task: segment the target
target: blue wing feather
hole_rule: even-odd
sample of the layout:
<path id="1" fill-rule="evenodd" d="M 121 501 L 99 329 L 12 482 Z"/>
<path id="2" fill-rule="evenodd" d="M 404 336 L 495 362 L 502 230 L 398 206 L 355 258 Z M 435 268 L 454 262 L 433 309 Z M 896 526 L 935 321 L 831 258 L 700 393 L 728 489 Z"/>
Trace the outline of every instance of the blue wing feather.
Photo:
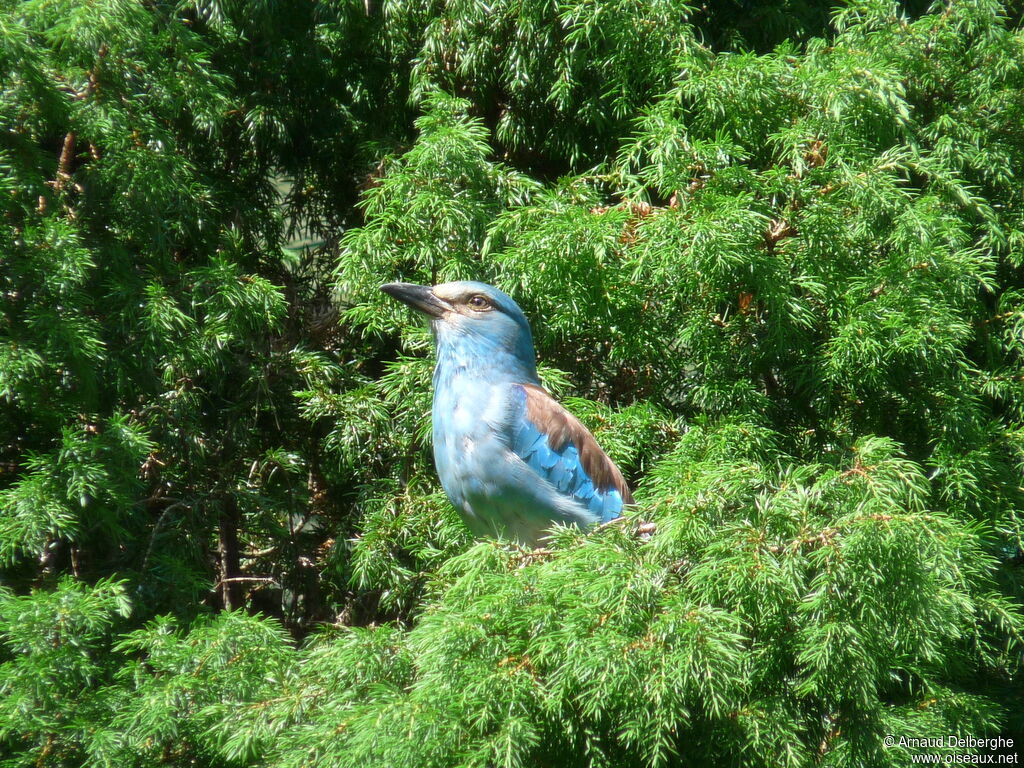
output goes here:
<path id="1" fill-rule="evenodd" d="M 519 397 L 521 408 L 517 408 L 511 450 L 521 459 L 540 477 L 551 483 L 560 493 L 573 498 L 592 515 L 595 521 L 606 522 L 620 516 L 624 502 L 622 494 L 616 487 L 598 488 L 584 466 L 584 460 L 579 447 L 570 439 L 563 440 L 560 448 L 553 448 L 551 437 L 545 430 L 544 425 L 535 423 L 530 417 L 525 389 L 520 387 L 521 393 Z M 553 400 L 545 406 L 566 413 Z M 601 452 L 601 458 L 610 464 L 610 460 Z M 593 440 L 589 433 L 585 433 L 586 439 Z"/>

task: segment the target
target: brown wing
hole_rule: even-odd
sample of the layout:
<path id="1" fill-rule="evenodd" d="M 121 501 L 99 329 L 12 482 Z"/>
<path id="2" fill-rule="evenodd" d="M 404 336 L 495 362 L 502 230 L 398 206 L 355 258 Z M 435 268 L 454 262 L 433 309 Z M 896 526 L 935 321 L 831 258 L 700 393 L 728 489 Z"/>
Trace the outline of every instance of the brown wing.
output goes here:
<path id="1" fill-rule="evenodd" d="M 582 423 L 541 387 L 524 383 L 523 388 L 526 394 L 526 413 L 528 420 L 547 436 L 548 444 L 553 451 L 560 452 L 570 441 L 580 456 L 580 464 L 598 491 L 617 490 L 625 504 L 633 504 L 633 498 L 620 471 L 598 444 L 593 436 Z"/>

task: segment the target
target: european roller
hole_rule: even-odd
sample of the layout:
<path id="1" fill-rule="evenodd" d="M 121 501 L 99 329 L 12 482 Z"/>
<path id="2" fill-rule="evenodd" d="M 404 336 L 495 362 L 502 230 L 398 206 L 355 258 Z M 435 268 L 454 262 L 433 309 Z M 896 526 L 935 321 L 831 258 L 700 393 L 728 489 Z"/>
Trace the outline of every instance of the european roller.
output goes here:
<path id="1" fill-rule="evenodd" d="M 531 329 L 523 311 L 507 294 L 488 284 L 460 280 L 431 287 L 404 283 L 388 283 L 380 289 L 429 317 L 436 345 L 437 359 L 433 377 L 432 438 L 435 463 L 442 487 L 474 534 L 509 538 L 535 546 L 553 522 L 583 526 L 614 520 L 633 499 L 620 471 L 599 446 L 590 432 L 539 385 Z"/>

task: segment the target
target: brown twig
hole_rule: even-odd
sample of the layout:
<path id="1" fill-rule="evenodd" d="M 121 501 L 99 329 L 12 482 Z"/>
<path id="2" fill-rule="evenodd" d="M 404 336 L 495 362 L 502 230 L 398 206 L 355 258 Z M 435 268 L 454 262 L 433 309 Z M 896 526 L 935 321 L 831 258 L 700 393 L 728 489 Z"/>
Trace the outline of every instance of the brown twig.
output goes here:
<path id="1" fill-rule="evenodd" d="M 76 136 L 74 131 L 68 131 L 64 139 L 61 152 L 59 158 L 56 178 L 53 184 L 54 191 L 59 194 L 63 189 L 66 184 L 71 178 L 71 165 L 74 155 Z"/>

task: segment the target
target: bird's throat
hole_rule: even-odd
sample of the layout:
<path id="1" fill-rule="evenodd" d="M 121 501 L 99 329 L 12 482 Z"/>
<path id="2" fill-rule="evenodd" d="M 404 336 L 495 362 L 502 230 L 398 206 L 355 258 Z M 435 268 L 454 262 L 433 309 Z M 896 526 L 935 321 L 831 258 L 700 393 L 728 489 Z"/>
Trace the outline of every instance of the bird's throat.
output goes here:
<path id="1" fill-rule="evenodd" d="M 468 382 L 476 380 L 486 384 L 540 384 L 537 376 L 532 347 L 528 350 L 517 350 L 490 343 L 484 339 L 473 339 L 469 344 L 467 339 L 447 340 L 439 336 L 437 340 L 437 361 L 434 374 L 434 388 L 450 386 L 457 380 Z"/>

